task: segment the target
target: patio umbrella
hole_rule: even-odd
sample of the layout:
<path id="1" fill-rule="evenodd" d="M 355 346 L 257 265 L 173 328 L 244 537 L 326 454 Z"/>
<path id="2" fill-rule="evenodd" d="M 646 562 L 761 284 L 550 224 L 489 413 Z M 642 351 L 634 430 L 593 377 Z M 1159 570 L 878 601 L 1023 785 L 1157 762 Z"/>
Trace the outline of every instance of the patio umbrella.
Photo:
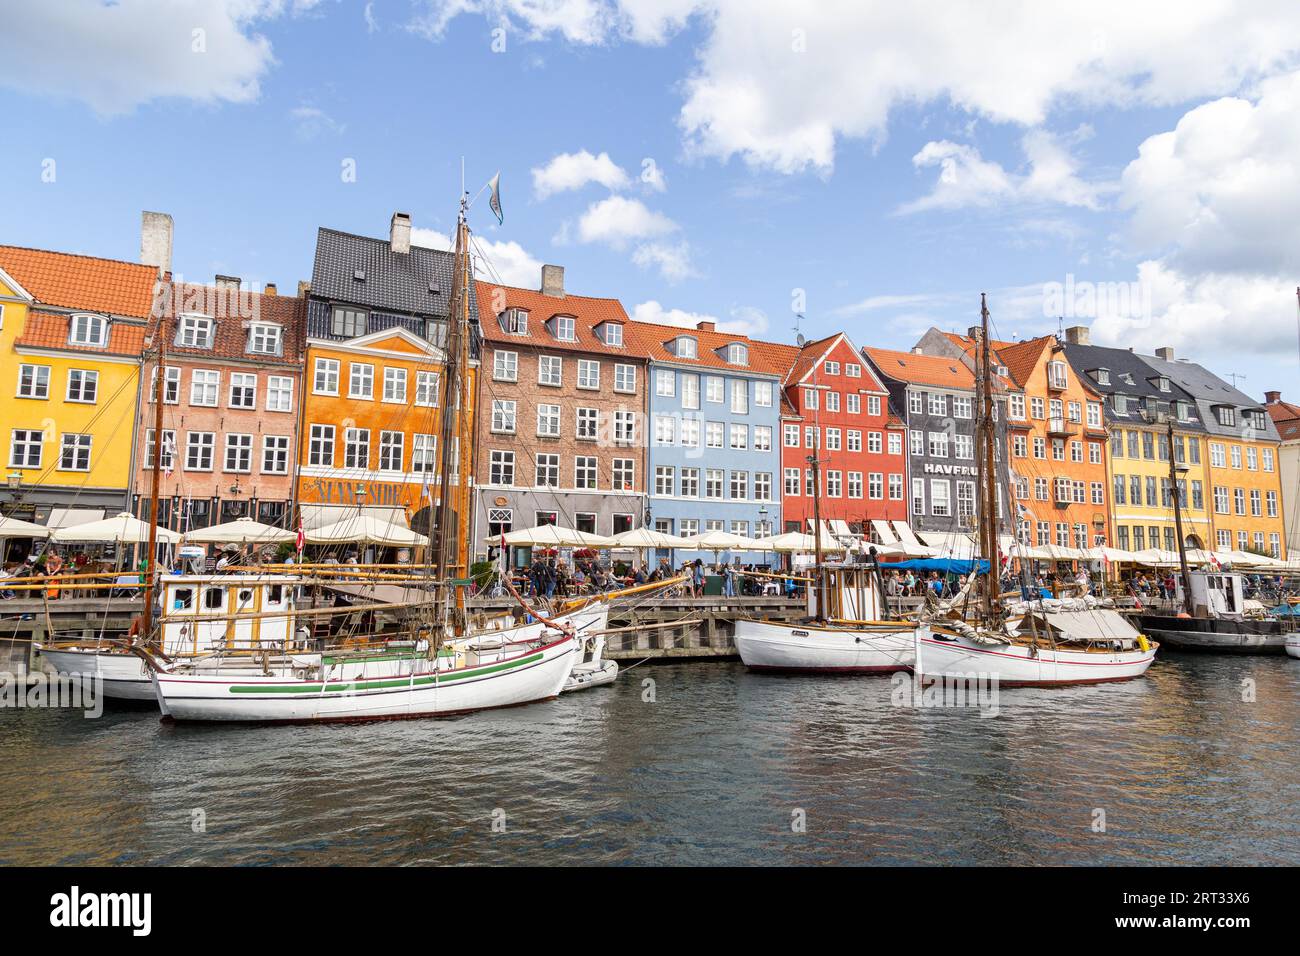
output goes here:
<path id="1" fill-rule="evenodd" d="M 382 520 L 372 515 L 362 514 L 306 532 L 304 537 L 307 543 L 319 545 L 324 544 L 355 543 L 399 547 L 426 546 L 429 542 L 428 538 L 401 525 Z"/>
<path id="2" fill-rule="evenodd" d="M 752 550 L 774 551 L 780 553 L 812 553 L 816 551 L 816 535 L 797 531 L 793 531 L 754 541 Z M 835 539 L 825 535 L 822 539 L 822 552 L 842 552 L 847 549 Z M 879 550 L 884 546 L 876 546 Z"/>
<path id="3" fill-rule="evenodd" d="M 296 533 L 291 531 L 262 523 L 248 517 L 242 517 L 233 521 L 185 533 L 186 540 L 193 543 L 277 544 L 296 541 Z"/>
<path id="4" fill-rule="evenodd" d="M 65 528 L 59 528 L 50 534 L 50 540 L 57 543 L 71 542 L 84 543 L 122 543 L 147 544 L 150 534 L 150 525 L 124 512 L 113 517 Z M 156 540 L 161 543 L 178 543 L 183 535 L 160 526 L 156 531 Z"/>
<path id="5" fill-rule="evenodd" d="M 750 538 L 715 529 L 685 538 L 683 547 L 693 549 L 710 551 L 714 553 L 715 565 L 720 563 L 720 552 L 727 550 L 753 551 L 766 549 L 758 546 L 758 542 Z"/>
<path id="6" fill-rule="evenodd" d="M 14 537 L 29 538 L 47 538 L 51 532 L 49 528 L 10 517 L 0 517 L 0 539 Z"/>
<path id="7" fill-rule="evenodd" d="M 650 528 L 643 527 L 628 530 L 610 537 L 608 541 L 610 547 L 647 549 L 652 548 L 679 548 L 686 547 L 686 539 Z"/>
<path id="8" fill-rule="evenodd" d="M 598 535 L 582 532 L 552 524 L 545 524 L 530 528 L 517 529 L 502 535 L 486 539 L 485 543 L 490 546 L 541 547 L 564 547 L 607 548 L 611 546 L 611 539 Z"/>

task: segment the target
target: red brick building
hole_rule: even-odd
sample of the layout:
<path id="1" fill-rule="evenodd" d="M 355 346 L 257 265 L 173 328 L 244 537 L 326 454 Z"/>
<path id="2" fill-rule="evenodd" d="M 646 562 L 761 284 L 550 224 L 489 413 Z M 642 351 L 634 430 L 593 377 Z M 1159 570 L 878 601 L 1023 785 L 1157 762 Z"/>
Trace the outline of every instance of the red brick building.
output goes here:
<path id="1" fill-rule="evenodd" d="M 820 462 L 822 519 L 832 523 L 832 530 L 843 531 L 842 522 L 855 534 L 861 534 L 869 519 L 906 519 L 906 428 L 891 410 L 888 391 L 845 333 L 838 333 L 789 351 L 792 364 L 783 384 L 782 429 L 782 510 L 784 530 L 810 530 L 814 511 L 812 467 L 807 459 L 815 454 Z"/>
<path id="2" fill-rule="evenodd" d="M 245 517 L 291 528 L 295 476 L 306 299 L 278 295 L 271 285 L 262 294 L 241 290 L 239 279 L 219 277 L 215 286 L 176 284 L 160 310 L 167 350 L 163 419 L 164 440 L 159 512 L 163 525 L 182 532 Z M 148 516 L 151 470 L 154 458 L 155 364 L 149 359 L 142 374 L 137 435 L 134 512 L 143 518 Z"/>

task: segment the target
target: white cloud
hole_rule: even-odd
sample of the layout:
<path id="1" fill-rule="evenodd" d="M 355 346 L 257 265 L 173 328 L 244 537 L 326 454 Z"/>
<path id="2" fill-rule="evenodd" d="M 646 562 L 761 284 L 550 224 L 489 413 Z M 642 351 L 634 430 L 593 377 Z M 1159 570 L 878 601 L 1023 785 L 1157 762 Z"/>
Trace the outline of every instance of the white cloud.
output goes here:
<path id="1" fill-rule="evenodd" d="M 750 306 L 738 306 L 731 309 L 726 320 L 711 314 L 692 312 L 678 308 L 666 308 L 656 300 L 649 300 L 633 306 L 631 318 L 636 321 L 690 328 L 696 328 L 699 322 L 713 322 L 718 331 L 753 336 L 760 335 L 767 331 L 769 323 L 766 314 L 760 309 Z"/>
<path id="2" fill-rule="evenodd" d="M 380 26 L 374 12 L 374 2 L 367 2 L 362 10 L 368 33 L 374 33 L 378 31 Z"/>
<path id="3" fill-rule="evenodd" d="M 1059 139 L 1041 128 L 1025 133 L 1020 144 L 1030 168 L 1024 175 L 1008 172 L 998 163 L 984 159 L 975 147 L 945 140 L 928 142 L 911 160 L 918 169 L 938 167 L 940 172 L 932 191 L 925 196 L 901 206 L 899 212 L 904 214 L 933 209 L 949 210 L 971 206 L 983 207 L 1010 202 L 1048 202 L 1097 210 L 1100 206 L 1100 195 L 1114 191 L 1113 185 L 1084 182 L 1078 175 L 1078 163 Z M 1070 136 L 1075 141 L 1090 133 L 1083 129 Z"/>
<path id="4" fill-rule="evenodd" d="M 1167 5 L 1098 0 L 1088 4 L 1052 4 L 1031 0 L 1009 0 L 991 17 L 986 5 L 924 0 L 902 5 L 886 0 L 492 0 L 427 0 L 419 29 L 438 37 L 452 17 L 473 11 L 513 25 L 531 39 L 557 34 L 576 44 L 606 44 L 622 39 L 645 44 L 661 44 L 695 15 L 705 26 L 694 69 L 681 85 L 686 98 L 677 118 L 690 153 L 726 160 L 736 156 L 751 164 L 787 172 L 831 169 L 840 140 L 882 141 L 895 108 L 938 104 L 993 121 L 1037 127 L 1058 107 L 1168 105 L 1233 92 L 1294 62 L 1300 45 L 1300 6 L 1290 2 L 1186 2 L 1172 16 Z"/>
<path id="5" fill-rule="evenodd" d="M 290 111 L 290 115 L 294 122 L 296 134 L 300 139 L 309 140 L 314 139 L 324 134 L 340 134 L 346 129 L 345 125 L 335 120 L 323 110 L 316 107 L 303 105 Z"/>
<path id="6" fill-rule="evenodd" d="M 625 248 L 630 241 L 652 239 L 675 232 L 679 227 L 669 218 L 660 213 L 652 211 L 639 200 L 618 196 L 611 197 L 591 204 L 579 219 L 577 225 L 577 239 L 582 243 L 601 242 L 618 249 Z"/>
<path id="7" fill-rule="evenodd" d="M 918 293 L 920 294 L 889 294 L 870 296 L 860 300 L 831 310 L 830 314 L 837 317 L 854 317 L 877 311 L 934 306 L 951 301 L 952 295 L 940 294 Z"/>
<path id="8" fill-rule="evenodd" d="M 641 268 L 657 268 L 666 280 L 675 283 L 698 275 L 691 265 L 691 248 L 685 240 L 676 242 L 653 242 L 640 245 L 633 252 L 633 262 Z"/>
<path id="9" fill-rule="evenodd" d="M 576 153 L 564 153 L 556 155 L 544 166 L 531 169 L 535 196 L 540 200 L 560 192 L 580 189 L 590 183 L 597 183 L 612 191 L 623 189 L 629 184 L 629 178 L 626 172 L 612 160 L 607 152 L 602 152 L 597 156 L 584 149 Z"/>
<path id="10" fill-rule="evenodd" d="M 531 255 L 519 243 L 512 241 L 488 240 L 480 236 L 474 236 L 472 252 L 475 257 L 475 271 L 478 278 L 523 288 L 538 288 L 540 281 L 542 262 Z M 448 251 L 454 247 L 450 236 L 434 229 L 416 227 L 412 229 L 412 245 Z"/>
<path id="11" fill-rule="evenodd" d="M 9 4 L 4 15 L 4 29 L 0 31 L 0 85 L 25 92 L 84 101 L 102 115 L 119 114 L 156 99 L 179 98 L 207 102 L 249 102 L 258 99 L 261 79 L 274 64 L 270 40 L 254 30 L 258 22 L 311 10 L 318 0 L 123 0 L 110 4 L 97 0 L 64 0 L 58 3 Z M 52 55 L 51 38 L 57 38 L 57 55 Z"/>

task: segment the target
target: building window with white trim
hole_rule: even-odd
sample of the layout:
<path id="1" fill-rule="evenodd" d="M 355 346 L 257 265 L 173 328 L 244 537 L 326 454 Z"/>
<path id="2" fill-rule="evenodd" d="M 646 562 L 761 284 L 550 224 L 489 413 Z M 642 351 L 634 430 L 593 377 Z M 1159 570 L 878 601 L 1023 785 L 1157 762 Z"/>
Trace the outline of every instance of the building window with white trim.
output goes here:
<path id="1" fill-rule="evenodd" d="M 261 471 L 265 474 L 287 474 L 289 469 L 290 438 L 286 436 L 265 435 L 263 439 L 263 454 Z"/>
<path id="2" fill-rule="evenodd" d="M 20 364 L 19 371 L 17 397 L 33 399 L 48 399 L 51 366 Z"/>
<path id="3" fill-rule="evenodd" d="M 217 407 L 219 395 L 220 372 L 216 370 L 194 369 L 191 376 L 191 392 L 190 405 L 194 406 Z"/>
<path id="4" fill-rule="evenodd" d="M 332 467 L 334 463 L 335 445 L 335 426 L 331 425 L 311 424 L 310 429 L 308 464 L 314 466 Z"/>
<path id="5" fill-rule="evenodd" d="M 252 442 L 253 436 L 249 434 L 230 433 L 226 435 L 225 446 L 224 471 L 236 473 L 249 473 L 252 469 Z"/>
<path id="6" fill-rule="evenodd" d="M 66 401 L 75 403 L 94 404 L 97 398 L 98 371 L 77 369 L 70 369 L 68 375 Z"/>
<path id="7" fill-rule="evenodd" d="M 42 431 L 35 429 L 15 429 L 11 431 L 10 467 L 17 468 L 41 468 L 43 441 Z"/>

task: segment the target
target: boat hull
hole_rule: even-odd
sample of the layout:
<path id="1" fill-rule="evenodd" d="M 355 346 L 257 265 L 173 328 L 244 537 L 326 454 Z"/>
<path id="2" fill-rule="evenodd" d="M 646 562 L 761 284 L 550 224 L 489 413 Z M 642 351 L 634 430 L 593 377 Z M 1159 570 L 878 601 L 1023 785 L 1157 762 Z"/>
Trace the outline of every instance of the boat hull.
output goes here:
<path id="1" fill-rule="evenodd" d="M 154 701 L 156 697 L 149 671 L 142 660 L 134 655 L 102 651 L 95 648 L 77 648 L 57 649 L 38 647 L 41 656 L 48 665 L 61 675 L 99 679 L 103 694 L 106 698 L 123 700 Z"/>
<path id="2" fill-rule="evenodd" d="M 734 643 L 743 662 L 750 670 L 771 672 L 863 674 L 896 672 L 909 669 L 915 660 L 913 628 L 884 625 L 877 627 L 796 626 L 777 622 L 742 619 L 735 622 Z"/>
<path id="3" fill-rule="evenodd" d="M 563 692 L 567 693 L 607 685 L 614 682 L 618 676 L 619 668 L 617 662 L 610 660 L 599 660 L 579 663 L 574 666 L 563 688 Z"/>
<path id="4" fill-rule="evenodd" d="M 989 679 L 996 678 L 1000 686 L 1060 686 L 1090 684 L 1129 680 L 1143 676 L 1154 659 L 1158 644 L 1147 650 L 1113 650 L 1097 652 L 1061 648 L 1039 647 L 1034 655 L 1028 646 L 1016 644 L 982 644 L 962 635 L 948 632 L 937 632 L 917 637 L 916 672 L 922 676 L 968 677 L 978 674 Z"/>
<path id="5" fill-rule="evenodd" d="M 1139 629 L 1168 648 L 1184 651 L 1243 654 L 1285 654 L 1285 635 L 1278 621 L 1232 620 L 1201 618 L 1181 618 L 1169 615 L 1140 615 L 1137 619 Z"/>
<path id="6" fill-rule="evenodd" d="M 1293 633 L 1286 636 L 1285 649 L 1286 653 L 1293 658 L 1300 658 L 1300 633 Z"/>
<path id="7" fill-rule="evenodd" d="M 491 663 L 448 670 L 432 669 L 435 662 L 414 656 L 399 660 L 395 672 L 347 676 L 340 680 L 298 679 L 259 673 L 253 667 L 241 674 L 232 669 L 214 673 L 152 674 L 153 683 L 163 715 L 178 721 L 210 721 L 266 723 L 384 720 L 445 716 L 530 703 L 557 697 L 572 669 L 578 646 L 577 638 L 566 637 Z"/>

